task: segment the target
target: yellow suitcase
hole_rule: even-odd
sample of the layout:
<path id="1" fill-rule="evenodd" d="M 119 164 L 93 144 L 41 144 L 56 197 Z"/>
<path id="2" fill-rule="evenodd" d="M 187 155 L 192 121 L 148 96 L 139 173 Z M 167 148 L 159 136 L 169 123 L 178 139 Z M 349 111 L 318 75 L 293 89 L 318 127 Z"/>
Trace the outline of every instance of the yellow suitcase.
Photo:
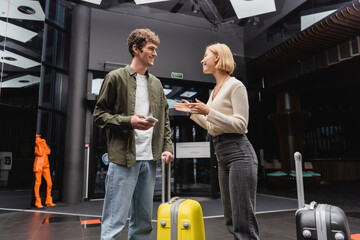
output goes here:
<path id="1" fill-rule="evenodd" d="M 179 197 L 175 197 L 171 199 L 167 202 L 165 202 L 165 164 L 163 160 L 162 167 L 162 201 L 163 203 L 159 206 L 157 216 L 158 219 L 157 224 L 157 240 L 205 240 L 205 233 L 202 209 L 200 205 L 197 201 L 189 199 L 180 199 Z M 170 164 L 169 165 L 168 182 L 170 183 Z M 168 183 L 168 197 L 170 196 L 170 185 Z"/>

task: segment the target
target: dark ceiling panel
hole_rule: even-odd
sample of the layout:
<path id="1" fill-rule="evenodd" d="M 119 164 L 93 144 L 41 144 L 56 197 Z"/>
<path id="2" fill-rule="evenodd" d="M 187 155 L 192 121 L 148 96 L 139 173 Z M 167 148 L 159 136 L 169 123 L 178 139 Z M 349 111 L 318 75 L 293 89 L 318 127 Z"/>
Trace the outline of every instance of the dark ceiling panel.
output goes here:
<path id="1" fill-rule="evenodd" d="M 181 2 L 179 2 L 174 5 L 175 6 L 171 8 L 170 12 L 175 13 L 176 13 L 183 7 L 184 3 L 180 1 Z"/>
<path id="2" fill-rule="evenodd" d="M 236 14 L 234 10 L 230 1 L 231 0 L 213 0 L 213 2 L 215 5 L 223 20 L 224 19 L 228 19 L 236 17 Z"/>
<path id="3" fill-rule="evenodd" d="M 251 68 L 265 65 L 268 66 L 280 65 L 286 62 L 297 61 L 313 55 L 319 53 L 353 38 L 359 35 L 360 31 L 360 0 L 356 0 L 317 23 L 309 27 L 290 39 L 284 42 L 250 62 L 247 66 Z"/>

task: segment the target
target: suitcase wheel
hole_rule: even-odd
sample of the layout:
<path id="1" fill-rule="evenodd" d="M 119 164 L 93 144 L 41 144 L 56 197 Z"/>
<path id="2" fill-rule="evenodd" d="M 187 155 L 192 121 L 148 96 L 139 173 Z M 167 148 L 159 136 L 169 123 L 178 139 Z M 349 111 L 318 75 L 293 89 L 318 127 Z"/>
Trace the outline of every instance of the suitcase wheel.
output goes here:
<path id="1" fill-rule="evenodd" d="M 304 230 L 302 233 L 303 237 L 306 239 L 307 239 L 311 237 L 311 232 L 308 230 Z"/>
<path id="2" fill-rule="evenodd" d="M 344 234 L 340 232 L 339 232 L 335 234 L 335 239 L 338 240 L 344 240 L 345 238 Z"/>

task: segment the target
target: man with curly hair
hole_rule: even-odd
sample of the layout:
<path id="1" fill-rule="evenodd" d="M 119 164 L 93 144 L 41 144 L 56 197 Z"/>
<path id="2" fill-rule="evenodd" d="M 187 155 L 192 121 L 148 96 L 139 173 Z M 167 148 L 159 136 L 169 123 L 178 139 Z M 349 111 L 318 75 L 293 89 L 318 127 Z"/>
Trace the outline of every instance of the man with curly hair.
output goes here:
<path id="1" fill-rule="evenodd" d="M 105 196 L 102 215 L 101 236 L 102 240 L 115 239 L 120 239 L 120 235 L 124 228 L 130 210 L 130 217 L 128 235 L 128 240 L 150 240 L 152 228 L 151 224 L 156 170 L 156 161 L 160 160 L 162 156 L 166 156 L 166 164 L 173 160 L 170 123 L 168 114 L 169 108 L 160 80 L 148 72 L 147 67 L 154 65 L 154 60 L 157 55 L 157 47 L 160 43 L 159 37 L 149 29 L 136 29 L 128 36 L 128 48 L 132 58 L 131 65 L 114 70 L 107 74 L 103 82 L 93 114 L 95 123 L 100 127 L 106 129 L 109 164 L 105 185 Z M 155 123 L 145 119 L 150 116 L 159 120 Z"/>

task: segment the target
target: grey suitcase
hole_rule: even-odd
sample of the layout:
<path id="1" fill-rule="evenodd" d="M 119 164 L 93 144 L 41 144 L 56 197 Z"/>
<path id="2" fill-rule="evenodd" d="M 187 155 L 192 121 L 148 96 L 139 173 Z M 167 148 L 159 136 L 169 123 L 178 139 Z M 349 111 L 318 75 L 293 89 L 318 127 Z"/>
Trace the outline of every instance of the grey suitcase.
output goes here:
<path id="1" fill-rule="evenodd" d="M 311 202 L 311 204 L 297 210 L 295 216 L 296 214 L 297 240 L 351 240 L 351 236 L 348 221 L 346 216 L 342 209 L 338 207 L 330 205 L 324 204 L 318 204 L 315 202 Z"/>

